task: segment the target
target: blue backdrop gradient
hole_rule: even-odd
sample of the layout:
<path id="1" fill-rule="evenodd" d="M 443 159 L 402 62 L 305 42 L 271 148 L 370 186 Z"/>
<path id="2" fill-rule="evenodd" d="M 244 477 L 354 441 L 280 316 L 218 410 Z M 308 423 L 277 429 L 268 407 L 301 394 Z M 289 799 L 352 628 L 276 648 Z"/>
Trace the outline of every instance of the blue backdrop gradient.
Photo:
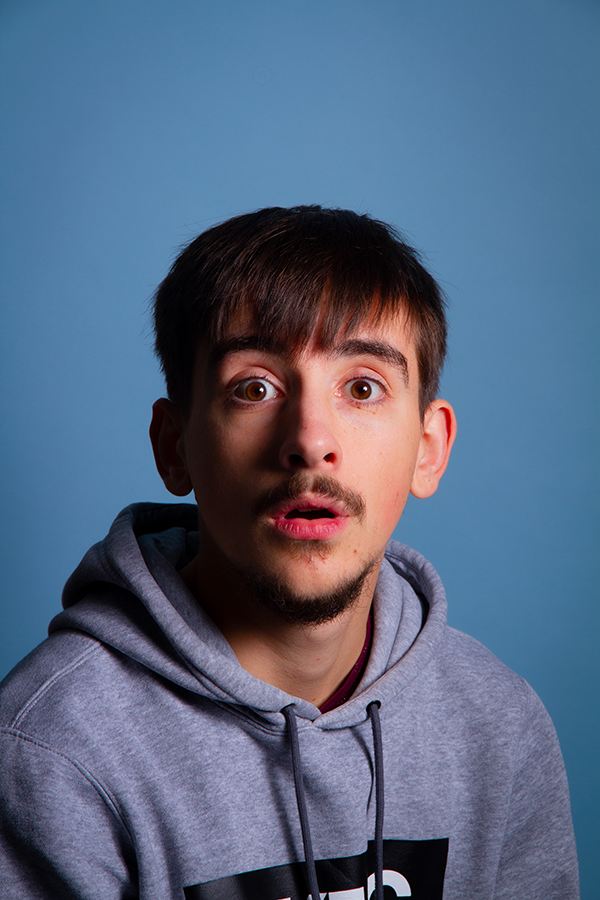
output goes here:
<path id="1" fill-rule="evenodd" d="M 456 407 L 460 435 L 439 493 L 427 502 L 410 501 L 395 536 L 427 555 L 448 587 L 450 623 L 474 635 L 534 685 L 555 720 L 569 773 L 585 900 L 598 897 L 599 786 L 598 409 L 599 63 L 600 8 L 596 0 L 295 0 L 102 0 L 4 0 L 0 15 L 2 47 L 2 426 L 2 599 L 0 607 L 0 675 L 44 638 L 48 621 L 59 610 L 61 586 L 88 546 L 102 537 L 119 509 L 135 500 L 170 500 L 155 473 L 147 435 L 151 403 L 163 393 L 148 323 L 148 300 L 179 246 L 218 220 L 262 206 L 318 202 L 365 211 L 398 225 L 423 253 L 451 299 L 451 355 L 442 392 Z"/>

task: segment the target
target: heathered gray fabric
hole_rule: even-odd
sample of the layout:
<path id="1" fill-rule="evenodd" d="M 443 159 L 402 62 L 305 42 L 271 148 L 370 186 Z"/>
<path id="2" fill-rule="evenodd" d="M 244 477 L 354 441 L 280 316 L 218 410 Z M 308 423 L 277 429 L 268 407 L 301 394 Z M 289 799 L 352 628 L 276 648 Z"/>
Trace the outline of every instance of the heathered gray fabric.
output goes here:
<path id="1" fill-rule="evenodd" d="M 92 548 L 64 588 L 64 611 L 51 622 L 50 637 L 3 681 L 1 699 L 2 842 L 0 847 L 2 896 L 7 898 L 182 899 L 184 886 L 304 858 L 290 763 L 290 749 L 282 708 L 294 702 L 298 724 L 310 824 L 317 860 L 361 854 L 374 833 L 372 738 L 365 707 L 375 699 L 381 703 L 386 794 L 384 837 L 410 840 L 449 838 L 444 900 L 571 900 L 578 897 L 577 869 L 565 774 L 552 723 L 533 690 L 476 641 L 446 626 L 446 597 L 436 572 L 418 553 L 396 542 L 389 545 L 376 589 L 374 640 L 367 669 L 351 701 L 323 715 L 313 706 L 251 676 L 240 667 L 227 642 L 187 591 L 176 571 L 195 551 L 196 510 L 193 506 L 140 504 L 121 512 L 105 541 Z"/>

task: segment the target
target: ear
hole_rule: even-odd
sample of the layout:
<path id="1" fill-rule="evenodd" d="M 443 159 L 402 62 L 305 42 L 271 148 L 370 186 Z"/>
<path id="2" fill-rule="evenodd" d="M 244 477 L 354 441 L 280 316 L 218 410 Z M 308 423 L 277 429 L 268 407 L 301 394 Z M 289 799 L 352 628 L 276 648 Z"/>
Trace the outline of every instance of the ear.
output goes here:
<path id="1" fill-rule="evenodd" d="M 411 485 L 411 493 L 416 497 L 422 499 L 429 497 L 436 491 L 440 480 L 447 466 L 451 450 L 456 434 L 456 419 L 452 406 L 444 400 L 436 399 L 428 408 L 425 414 L 417 461 Z"/>
<path id="2" fill-rule="evenodd" d="M 192 489 L 192 484 L 188 472 L 187 465 L 183 450 L 184 420 L 180 409 L 167 399 L 161 398 L 154 403 L 151 423 L 149 432 L 154 454 L 155 462 L 159 473 L 167 489 L 176 496 L 186 496 Z"/>

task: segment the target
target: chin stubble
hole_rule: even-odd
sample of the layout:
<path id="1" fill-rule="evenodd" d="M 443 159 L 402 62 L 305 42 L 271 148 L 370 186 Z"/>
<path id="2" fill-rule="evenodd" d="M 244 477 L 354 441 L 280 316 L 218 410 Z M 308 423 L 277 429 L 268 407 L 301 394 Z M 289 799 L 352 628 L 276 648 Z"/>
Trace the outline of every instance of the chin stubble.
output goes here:
<path id="1" fill-rule="evenodd" d="M 272 576 L 253 567 L 235 568 L 244 585 L 256 603 L 287 623 L 300 626 L 316 626 L 332 620 L 355 605 L 360 598 L 365 581 L 379 562 L 379 557 L 375 557 L 366 564 L 357 576 L 340 581 L 337 586 L 330 591 L 313 595 L 296 593 L 279 576 Z"/>
<path id="2" fill-rule="evenodd" d="M 283 577 L 271 575 L 258 566 L 237 566 L 230 558 L 228 562 L 256 604 L 286 623 L 301 626 L 314 626 L 330 621 L 354 606 L 360 598 L 366 579 L 381 561 L 378 555 L 365 562 L 358 575 L 340 580 L 332 590 L 316 594 L 303 594 L 293 590 Z M 260 517 L 282 502 L 298 499 L 307 493 L 342 502 L 348 514 L 360 521 L 364 520 L 366 509 L 363 498 L 357 493 L 342 485 L 334 478 L 322 473 L 309 475 L 303 472 L 296 472 L 282 483 L 275 486 L 258 497 L 253 508 L 253 515 Z M 284 544 L 290 557 L 303 560 L 309 563 L 317 557 L 324 560 L 335 551 L 335 545 L 329 540 L 312 540 L 296 541 L 282 535 L 274 537 Z"/>

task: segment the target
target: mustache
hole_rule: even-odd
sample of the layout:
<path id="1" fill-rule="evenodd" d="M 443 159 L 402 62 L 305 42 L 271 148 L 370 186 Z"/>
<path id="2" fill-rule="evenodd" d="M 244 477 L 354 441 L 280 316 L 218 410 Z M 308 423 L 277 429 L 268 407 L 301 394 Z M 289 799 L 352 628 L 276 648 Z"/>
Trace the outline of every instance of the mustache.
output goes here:
<path id="1" fill-rule="evenodd" d="M 366 503 L 360 494 L 342 485 L 331 476 L 320 473 L 311 475 L 301 472 L 296 472 L 287 480 L 269 489 L 257 498 L 253 511 L 256 517 L 266 513 L 283 502 L 293 501 L 308 493 L 327 499 L 333 499 L 343 504 L 349 514 L 362 520 L 366 511 Z"/>

